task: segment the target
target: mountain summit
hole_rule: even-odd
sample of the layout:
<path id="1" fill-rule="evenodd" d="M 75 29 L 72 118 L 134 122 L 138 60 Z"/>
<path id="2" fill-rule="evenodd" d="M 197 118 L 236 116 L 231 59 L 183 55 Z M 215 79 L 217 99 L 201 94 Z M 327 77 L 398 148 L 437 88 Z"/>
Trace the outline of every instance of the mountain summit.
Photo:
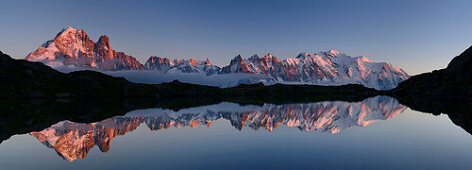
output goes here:
<path id="1" fill-rule="evenodd" d="M 129 56 L 122 52 L 117 52 L 112 49 L 108 37 L 104 35 L 100 37 L 97 43 L 93 42 L 85 32 L 84 30 L 75 29 L 71 27 L 67 27 L 58 33 L 54 39 L 47 41 L 36 50 L 29 54 L 26 59 L 30 61 L 41 61 L 48 65 L 63 65 L 67 66 L 71 65 L 83 67 L 89 67 L 104 70 L 143 70 L 144 66 L 137 61 L 134 57 Z"/>

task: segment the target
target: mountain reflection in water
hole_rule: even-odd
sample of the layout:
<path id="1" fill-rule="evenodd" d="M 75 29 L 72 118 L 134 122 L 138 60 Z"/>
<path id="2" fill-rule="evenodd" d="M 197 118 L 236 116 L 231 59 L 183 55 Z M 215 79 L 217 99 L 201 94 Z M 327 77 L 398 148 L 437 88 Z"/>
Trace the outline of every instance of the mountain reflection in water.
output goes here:
<path id="1" fill-rule="evenodd" d="M 268 104 L 261 106 L 256 106 L 252 105 L 242 106 L 232 103 L 223 103 L 212 105 L 186 109 L 175 111 L 160 109 L 149 109 L 132 111 L 123 116 L 117 116 L 94 123 L 76 123 L 68 121 L 62 121 L 55 124 L 50 127 L 38 132 L 31 132 L 29 133 L 45 145 L 56 150 L 59 155 L 66 160 L 71 161 L 78 159 L 84 159 L 92 147 L 96 145 L 103 152 L 107 152 L 110 148 L 111 141 L 115 136 L 124 135 L 128 132 L 134 130 L 144 122 L 150 130 L 165 129 L 171 127 L 190 127 L 203 126 L 210 127 L 211 122 L 223 119 L 229 121 L 236 129 L 241 130 L 245 127 L 255 130 L 262 128 L 272 132 L 277 126 L 282 125 L 289 127 L 295 127 L 303 131 L 319 131 L 332 133 L 334 134 L 351 127 L 358 126 L 364 127 L 378 120 L 387 120 L 403 112 L 407 107 L 401 104 L 394 98 L 383 96 L 377 96 L 357 102 L 330 101 L 311 103 L 287 104 L 280 105 Z"/>

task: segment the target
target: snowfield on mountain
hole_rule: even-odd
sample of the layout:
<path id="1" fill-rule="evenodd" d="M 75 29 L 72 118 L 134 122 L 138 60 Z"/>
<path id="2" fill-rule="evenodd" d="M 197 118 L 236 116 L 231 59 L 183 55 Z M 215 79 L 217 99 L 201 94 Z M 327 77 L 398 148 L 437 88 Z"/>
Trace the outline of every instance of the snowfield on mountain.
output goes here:
<path id="1" fill-rule="evenodd" d="M 297 57 L 280 60 L 270 53 L 262 57 L 254 55 L 246 59 L 239 55 L 230 61 L 229 65 L 222 67 L 212 64 L 208 58 L 204 61 L 199 61 L 195 59 L 171 59 L 163 57 L 151 56 L 144 65 L 135 58 L 124 53 L 112 50 L 108 36 L 101 36 L 95 44 L 84 31 L 68 27 L 59 32 L 54 39 L 47 41 L 36 50 L 27 56 L 25 60 L 42 62 L 60 71 L 65 72 L 88 69 L 98 71 L 115 76 L 120 76 L 134 82 L 147 83 L 158 83 L 178 80 L 183 82 L 226 87 L 234 86 L 242 83 L 247 84 L 255 83 L 274 84 L 278 83 L 293 84 L 335 85 L 354 84 L 360 84 L 366 87 L 382 90 L 394 89 L 399 83 L 409 78 L 407 73 L 387 62 L 375 62 L 364 56 L 354 57 L 332 50 L 310 54 L 311 53 L 300 53 Z"/>

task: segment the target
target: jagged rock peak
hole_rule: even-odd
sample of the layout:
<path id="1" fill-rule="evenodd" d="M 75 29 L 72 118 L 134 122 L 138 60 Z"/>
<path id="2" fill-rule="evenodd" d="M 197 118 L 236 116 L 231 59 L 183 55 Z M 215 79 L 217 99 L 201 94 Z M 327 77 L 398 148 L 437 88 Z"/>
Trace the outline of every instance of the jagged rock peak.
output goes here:
<path id="1" fill-rule="evenodd" d="M 104 47 L 108 47 L 106 48 L 111 49 L 109 37 L 105 35 L 102 35 L 97 42 L 98 45 L 99 43 L 99 46 Z"/>
<path id="2" fill-rule="evenodd" d="M 150 57 L 146 62 L 144 66 L 131 56 L 129 56 L 122 52 L 117 52 L 112 49 L 110 39 L 106 36 L 102 36 L 98 39 L 97 43 L 93 42 L 83 30 L 75 29 L 70 26 L 60 31 L 54 39 L 47 41 L 36 50 L 29 54 L 26 59 L 34 61 L 40 61 L 48 65 L 53 66 L 57 64 L 66 66 L 71 65 L 90 68 L 96 68 L 102 70 L 140 70 L 144 69 L 160 71 L 164 73 L 204 73 L 207 75 L 217 74 L 239 73 L 258 74 L 246 80 L 235 80 L 236 86 L 238 82 L 253 83 L 263 82 L 270 83 L 281 83 L 285 82 L 324 85 L 360 84 L 367 87 L 385 90 L 392 89 L 402 81 L 410 77 L 404 71 L 388 63 L 382 62 L 375 62 L 364 56 L 354 57 L 332 50 L 316 53 L 301 53 L 294 58 L 287 58 L 283 60 L 279 60 L 270 53 L 261 58 L 257 54 L 245 59 L 240 55 L 235 56 L 228 65 L 221 68 L 212 64 L 207 57 L 207 61 L 177 59 L 171 60 L 167 58 L 155 57 Z M 457 61 L 462 62 L 462 59 Z"/>
<path id="3" fill-rule="evenodd" d="M 263 58 L 259 58 L 256 54 L 245 60 L 239 55 L 232 60 L 228 66 L 223 67 L 221 74 L 230 73 L 241 73 L 260 74 L 265 76 L 264 82 L 301 82 L 309 84 L 327 85 L 360 84 L 368 87 L 382 90 L 394 88 L 400 82 L 410 77 L 404 71 L 388 63 L 382 62 L 375 62 L 364 56 L 356 57 L 352 57 L 334 50 L 327 51 L 313 54 L 307 53 L 300 53 L 296 58 L 288 58 L 281 61 L 277 60 L 272 54 L 268 54 Z"/>
<path id="4" fill-rule="evenodd" d="M 69 27 L 64 28 L 59 32 L 56 34 L 56 39 L 59 36 L 68 34 L 72 33 L 74 34 L 78 32 L 83 33 L 84 33 L 86 32 L 82 29 L 76 29 L 72 27 L 68 26 Z"/>
<path id="5" fill-rule="evenodd" d="M 196 66 L 198 65 L 198 61 L 195 59 L 190 59 L 189 62 L 191 65 Z"/>
<path id="6" fill-rule="evenodd" d="M 312 55 L 308 53 L 299 53 L 296 58 L 303 59 L 308 57 Z"/>
<path id="7" fill-rule="evenodd" d="M 220 67 L 211 64 L 211 63 L 207 57 L 207 61 L 198 61 L 197 59 L 193 59 L 193 58 L 188 60 L 182 59 L 174 59 L 172 62 L 170 59 L 166 58 L 156 57 L 152 56 L 146 61 L 145 65 L 145 69 L 157 71 L 165 73 L 205 73 L 206 75 L 210 75 L 218 73 L 220 71 Z"/>
<path id="8" fill-rule="evenodd" d="M 325 53 L 329 54 L 333 56 L 335 56 L 341 54 L 337 51 L 332 49 L 330 50 L 329 50 L 326 52 Z"/>
<path id="9" fill-rule="evenodd" d="M 103 70 L 141 70 L 145 67 L 137 61 L 134 57 L 129 56 L 122 52 L 115 52 L 111 47 L 109 38 L 106 36 L 101 36 L 97 42 L 98 43 L 93 42 L 84 30 L 67 27 L 59 32 L 54 39 L 44 42 L 39 48 L 28 55 L 25 59 L 32 61 L 39 61 L 52 66 L 65 66 L 72 65 L 82 67 L 86 67 L 95 68 Z"/>

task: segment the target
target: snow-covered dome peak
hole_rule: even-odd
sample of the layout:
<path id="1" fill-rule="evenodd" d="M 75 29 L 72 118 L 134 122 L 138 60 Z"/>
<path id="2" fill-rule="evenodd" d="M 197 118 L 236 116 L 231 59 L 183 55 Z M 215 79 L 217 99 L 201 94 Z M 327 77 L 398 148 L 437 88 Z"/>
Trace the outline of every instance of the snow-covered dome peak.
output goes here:
<path id="1" fill-rule="evenodd" d="M 340 51 L 337 51 L 332 49 L 326 52 L 326 53 L 330 54 L 334 56 L 341 54 L 338 52 Z"/>
<path id="2" fill-rule="evenodd" d="M 365 56 L 360 56 L 355 58 L 361 62 L 374 62 L 374 61 L 370 59 Z"/>

